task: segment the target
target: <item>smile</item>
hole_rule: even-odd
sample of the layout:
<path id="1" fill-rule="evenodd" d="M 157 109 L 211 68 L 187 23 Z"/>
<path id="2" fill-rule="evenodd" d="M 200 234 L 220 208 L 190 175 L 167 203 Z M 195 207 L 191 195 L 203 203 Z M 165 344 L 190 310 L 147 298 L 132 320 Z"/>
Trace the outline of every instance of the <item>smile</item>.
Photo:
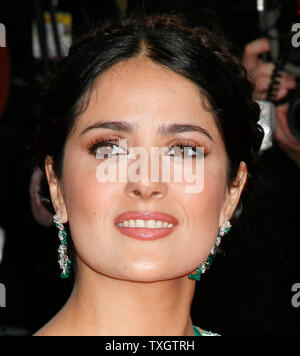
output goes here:
<path id="1" fill-rule="evenodd" d="M 145 220 L 139 219 L 135 220 L 131 219 L 132 220 L 126 220 L 117 224 L 120 227 L 140 228 L 144 228 L 146 227 L 150 229 L 165 228 L 171 228 L 175 225 L 174 224 L 166 222 L 159 220 Z"/>
<path id="2" fill-rule="evenodd" d="M 114 226 L 124 235 L 128 237 L 144 241 L 150 241 L 159 239 L 167 236 L 171 234 L 179 223 L 177 219 L 173 216 L 165 213 L 159 212 L 146 212 L 130 211 L 120 215 L 115 219 Z"/>

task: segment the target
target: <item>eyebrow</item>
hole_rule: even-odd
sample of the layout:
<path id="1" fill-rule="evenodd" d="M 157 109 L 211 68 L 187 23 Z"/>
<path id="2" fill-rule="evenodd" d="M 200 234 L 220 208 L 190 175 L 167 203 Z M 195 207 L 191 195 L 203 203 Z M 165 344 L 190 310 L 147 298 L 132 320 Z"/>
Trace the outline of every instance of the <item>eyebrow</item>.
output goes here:
<path id="1" fill-rule="evenodd" d="M 117 132 L 121 132 L 125 133 L 132 134 L 138 129 L 138 125 L 127 121 L 114 121 L 110 122 L 97 122 L 83 130 L 80 135 L 81 136 L 92 130 L 97 129 L 106 129 L 111 130 Z M 198 125 L 184 124 L 172 124 L 168 126 L 163 124 L 158 128 L 157 134 L 166 136 L 171 135 L 187 132 L 198 132 L 207 136 L 210 140 L 214 142 L 212 137 L 207 130 L 202 127 Z"/>

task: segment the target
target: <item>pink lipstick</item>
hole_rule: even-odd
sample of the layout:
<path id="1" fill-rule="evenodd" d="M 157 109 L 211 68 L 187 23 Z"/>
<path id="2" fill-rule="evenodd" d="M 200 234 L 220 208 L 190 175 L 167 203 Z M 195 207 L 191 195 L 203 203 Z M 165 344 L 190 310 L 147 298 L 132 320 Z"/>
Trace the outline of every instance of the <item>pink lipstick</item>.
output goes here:
<path id="1" fill-rule="evenodd" d="M 159 212 L 144 212 L 130 211 L 120 215 L 115 219 L 114 223 L 116 228 L 123 234 L 129 237 L 145 241 L 151 241 L 159 239 L 167 236 L 172 233 L 179 222 L 175 217 L 165 213 Z"/>

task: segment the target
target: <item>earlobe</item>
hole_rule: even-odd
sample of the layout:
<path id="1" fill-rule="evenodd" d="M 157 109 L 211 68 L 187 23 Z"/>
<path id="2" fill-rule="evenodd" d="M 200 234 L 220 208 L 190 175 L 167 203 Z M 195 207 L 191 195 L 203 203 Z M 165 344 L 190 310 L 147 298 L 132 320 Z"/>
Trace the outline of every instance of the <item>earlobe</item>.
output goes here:
<path id="1" fill-rule="evenodd" d="M 56 213 L 60 218 L 64 224 L 68 222 L 68 217 L 65 203 L 59 180 L 54 170 L 54 166 L 53 159 L 51 156 L 47 156 L 45 160 L 45 167 L 46 177 L 48 182 L 51 199 L 53 207 Z"/>
<path id="2" fill-rule="evenodd" d="M 227 191 L 227 196 L 220 217 L 219 225 L 222 226 L 226 221 L 231 219 L 237 207 L 243 190 L 246 184 L 248 175 L 248 172 L 246 163 L 242 161 L 240 164 L 236 178 L 232 184 L 228 192 Z"/>

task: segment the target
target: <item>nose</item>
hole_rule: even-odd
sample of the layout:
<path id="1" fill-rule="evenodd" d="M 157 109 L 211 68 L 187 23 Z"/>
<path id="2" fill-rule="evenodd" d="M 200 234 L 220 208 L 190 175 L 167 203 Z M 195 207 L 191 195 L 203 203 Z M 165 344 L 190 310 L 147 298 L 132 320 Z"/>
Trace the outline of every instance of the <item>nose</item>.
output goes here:
<path id="1" fill-rule="evenodd" d="M 141 152 L 137 151 L 136 154 L 140 154 L 140 160 L 133 163 L 135 170 L 131 166 L 128 172 L 126 187 L 126 195 L 133 199 L 138 198 L 144 200 L 148 200 L 153 198 L 160 199 L 164 198 L 167 194 L 168 190 L 168 183 L 164 181 L 163 177 L 163 173 L 161 157 L 153 156 L 149 157 L 149 152 Z M 151 174 L 154 173 L 154 176 Z"/>
<path id="2" fill-rule="evenodd" d="M 126 193 L 130 198 L 134 198 L 138 197 L 144 200 L 148 200 L 152 198 L 161 199 L 166 196 L 167 192 L 167 184 L 163 182 L 144 182 L 141 181 L 137 182 L 129 182 L 126 187 Z"/>

